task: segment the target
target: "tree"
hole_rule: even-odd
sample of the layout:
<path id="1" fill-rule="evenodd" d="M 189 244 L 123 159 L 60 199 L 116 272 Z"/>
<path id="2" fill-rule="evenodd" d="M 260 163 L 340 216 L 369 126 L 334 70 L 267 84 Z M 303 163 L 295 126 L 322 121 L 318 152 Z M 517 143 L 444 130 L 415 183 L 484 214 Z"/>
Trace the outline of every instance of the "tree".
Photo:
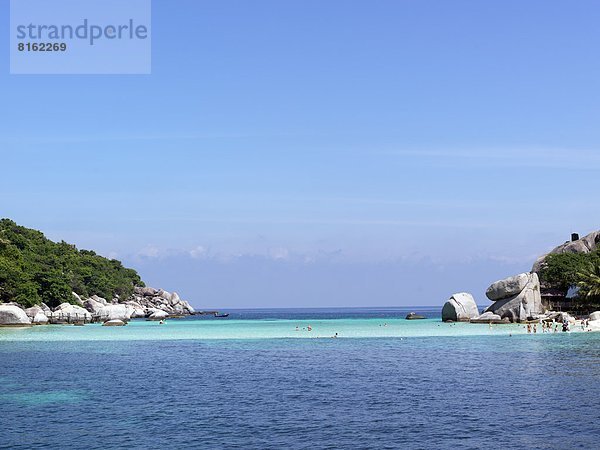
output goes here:
<path id="1" fill-rule="evenodd" d="M 570 253 L 554 254 L 550 255 L 546 258 L 544 266 L 540 274 L 540 280 L 543 285 L 549 286 L 567 291 L 572 286 L 576 286 L 581 281 L 581 274 L 586 273 L 590 265 L 600 266 L 600 254 L 598 250 L 590 253 Z"/>
<path id="2" fill-rule="evenodd" d="M 74 302 L 72 291 L 84 297 L 95 295 L 110 299 L 118 295 L 123 300 L 131 295 L 135 286 L 145 286 L 135 270 L 124 267 L 120 261 L 108 259 L 87 250 L 79 250 L 74 246 L 63 241 L 56 243 L 49 240 L 41 232 L 23 227 L 8 219 L 0 219 L 0 302 L 14 301 L 24 306 L 31 306 L 43 301 L 52 307 L 64 302 Z"/>
<path id="3" fill-rule="evenodd" d="M 577 285 L 579 288 L 578 297 L 588 301 L 592 301 L 600 299 L 600 265 L 598 264 L 589 263 L 583 270 L 577 273 L 578 281 Z"/>

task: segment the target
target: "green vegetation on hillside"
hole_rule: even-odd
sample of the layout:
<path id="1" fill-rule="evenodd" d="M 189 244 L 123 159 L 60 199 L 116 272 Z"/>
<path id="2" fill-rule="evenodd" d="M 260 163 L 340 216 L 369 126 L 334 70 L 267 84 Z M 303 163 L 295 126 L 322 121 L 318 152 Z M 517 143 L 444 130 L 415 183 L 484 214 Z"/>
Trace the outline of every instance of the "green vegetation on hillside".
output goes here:
<path id="1" fill-rule="evenodd" d="M 545 265 L 540 274 L 541 280 L 544 285 L 566 291 L 570 286 L 578 286 L 580 289 L 578 296 L 580 300 L 590 300 L 597 299 L 600 286 L 600 278 L 596 275 L 600 274 L 600 250 L 589 253 L 566 253 L 549 255 L 545 261 Z"/>
<path id="2" fill-rule="evenodd" d="M 83 297 L 95 295 L 110 299 L 117 295 L 122 299 L 131 295 L 135 286 L 145 286 L 136 271 L 124 267 L 120 261 L 104 258 L 91 251 L 79 250 L 73 245 L 64 242 L 56 243 L 47 239 L 41 232 L 23 227 L 8 219 L 0 219 L 0 302 L 14 301 L 26 307 L 44 302 L 52 307 L 64 302 L 73 302 L 72 291 Z"/>

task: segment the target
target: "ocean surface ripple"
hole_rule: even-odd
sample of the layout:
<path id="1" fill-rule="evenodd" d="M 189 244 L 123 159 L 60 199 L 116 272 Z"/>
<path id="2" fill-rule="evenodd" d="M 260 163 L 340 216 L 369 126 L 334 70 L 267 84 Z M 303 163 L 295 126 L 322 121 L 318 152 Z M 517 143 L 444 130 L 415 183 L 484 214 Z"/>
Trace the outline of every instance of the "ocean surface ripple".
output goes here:
<path id="1" fill-rule="evenodd" d="M 36 340 L 0 339 L 0 448 L 28 449 L 43 448 L 175 448 L 301 448 L 407 448 L 411 449 L 458 448 L 597 448 L 600 429 L 600 337 L 597 333 L 519 334 L 485 334 L 333 339 L 256 339 Z M 297 319 L 334 320 L 315 316 Z"/>

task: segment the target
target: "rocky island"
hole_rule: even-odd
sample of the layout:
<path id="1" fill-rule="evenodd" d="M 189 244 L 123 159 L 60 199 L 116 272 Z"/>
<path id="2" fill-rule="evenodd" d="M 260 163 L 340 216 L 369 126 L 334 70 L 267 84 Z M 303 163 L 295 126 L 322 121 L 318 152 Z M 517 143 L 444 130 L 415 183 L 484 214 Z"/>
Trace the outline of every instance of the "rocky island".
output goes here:
<path id="1" fill-rule="evenodd" d="M 41 232 L 19 226 L 9 219 L 1 219 L 0 224 L 0 326 L 22 326 L 52 324 L 82 324 L 101 321 L 107 325 L 123 325 L 133 318 L 145 318 L 149 320 L 157 320 L 194 314 L 196 310 L 186 301 L 181 299 L 177 293 L 146 286 L 135 270 L 123 267 L 120 261 L 105 258 L 87 250 L 79 250 L 74 246 L 64 242 L 56 243 L 49 240 Z"/>

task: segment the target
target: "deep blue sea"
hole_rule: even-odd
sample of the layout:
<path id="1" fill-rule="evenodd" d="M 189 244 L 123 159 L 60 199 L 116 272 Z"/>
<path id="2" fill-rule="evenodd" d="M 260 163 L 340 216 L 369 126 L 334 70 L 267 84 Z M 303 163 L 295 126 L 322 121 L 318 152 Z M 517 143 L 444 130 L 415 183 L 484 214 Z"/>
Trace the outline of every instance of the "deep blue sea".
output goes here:
<path id="1" fill-rule="evenodd" d="M 377 309 L 246 310 L 232 311 L 230 318 L 173 320 L 162 326 L 149 322 L 133 322 L 126 327 L 38 327 L 21 330 L 0 330 L 0 449 L 65 448 L 97 449 L 114 448 L 177 449 L 187 448 L 302 449 L 340 448 L 461 449 L 538 449 L 600 448 L 600 333 L 566 333 L 526 335 L 520 327 L 440 323 L 439 308 L 421 311 L 433 319 L 425 321 L 404 321 L 408 309 Z M 330 339 L 331 330 L 342 330 L 338 339 Z M 304 330 L 309 322 L 314 331 Z"/>

